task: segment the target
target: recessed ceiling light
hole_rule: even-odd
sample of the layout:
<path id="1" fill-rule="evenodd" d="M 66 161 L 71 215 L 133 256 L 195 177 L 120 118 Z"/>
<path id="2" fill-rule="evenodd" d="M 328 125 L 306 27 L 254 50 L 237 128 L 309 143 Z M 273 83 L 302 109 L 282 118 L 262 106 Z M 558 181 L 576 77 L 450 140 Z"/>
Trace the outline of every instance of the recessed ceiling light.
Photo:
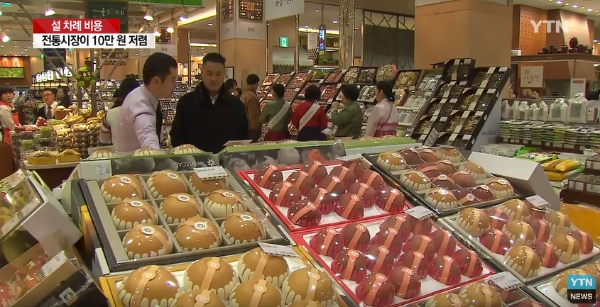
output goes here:
<path id="1" fill-rule="evenodd" d="M 577 4 L 573 4 L 573 7 L 576 8 L 580 5 Z"/>
<path id="2" fill-rule="evenodd" d="M 317 9 L 315 9 L 316 12 L 320 12 L 319 11 L 318 7 Z"/>
<path id="3" fill-rule="evenodd" d="M 213 24 L 214 23 L 210 22 L 209 21 L 208 26 L 213 26 Z"/>
<path id="4" fill-rule="evenodd" d="M 339 22 L 336 20 L 332 20 L 333 23 L 336 24 Z"/>
<path id="5" fill-rule="evenodd" d="M 557 4 L 562 4 L 562 1 L 558 0 L 560 1 L 557 1 Z"/>
<path id="6" fill-rule="evenodd" d="M 308 28 L 309 28 L 309 25 L 306 25 L 303 27 Z"/>
<path id="7" fill-rule="evenodd" d="M 588 12 L 589 10 L 590 12 L 594 10 L 590 8 L 588 8 Z"/>

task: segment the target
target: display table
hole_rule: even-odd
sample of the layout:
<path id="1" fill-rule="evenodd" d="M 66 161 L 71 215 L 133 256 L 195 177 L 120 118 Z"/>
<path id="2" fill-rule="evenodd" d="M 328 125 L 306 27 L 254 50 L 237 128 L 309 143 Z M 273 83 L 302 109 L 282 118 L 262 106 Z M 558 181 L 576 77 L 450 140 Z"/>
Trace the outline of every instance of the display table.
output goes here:
<path id="1" fill-rule="evenodd" d="M 79 162 L 61 163 L 54 164 L 48 165 L 32 165 L 25 161 L 21 161 L 22 166 L 21 167 L 28 170 L 37 172 L 41 178 L 47 185 L 51 190 L 59 186 L 66 180 L 67 180 Z"/>

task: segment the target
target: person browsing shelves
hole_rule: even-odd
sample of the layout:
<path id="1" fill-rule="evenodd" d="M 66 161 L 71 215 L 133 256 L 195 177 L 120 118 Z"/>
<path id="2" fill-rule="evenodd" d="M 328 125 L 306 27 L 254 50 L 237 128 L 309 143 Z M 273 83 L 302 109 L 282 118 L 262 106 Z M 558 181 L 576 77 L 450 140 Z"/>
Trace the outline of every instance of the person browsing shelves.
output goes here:
<path id="1" fill-rule="evenodd" d="M 267 130 L 263 140 L 266 141 L 281 141 L 289 138 L 289 134 L 288 125 L 290 121 L 291 113 L 290 103 L 284 100 L 285 86 L 281 84 L 275 84 L 272 88 L 274 94 L 275 100 L 268 102 L 265 106 L 263 111 L 261 112 L 259 120 L 262 125 L 267 124 Z"/>
<path id="2" fill-rule="evenodd" d="M 376 98 L 377 104 L 372 109 L 367 121 L 367 128 L 366 126 L 365 136 L 373 136 L 375 137 L 390 136 L 396 135 L 396 130 L 398 126 L 399 118 L 399 113 L 393 104 L 394 99 L 393 86 L 390 82 L 381 81 L 376 84 Z"/>
<path id="3" fill-rule="evenodd" d="M 324 110 L 319 104 L 318 101 L 320 99 L 321 93 L 319 87 L 312 85 L 306 88 L 304 96 L 305 96 L 305 101 L 299 104 L 292 113 L 291 123 L 298 129 L 297 141 L 319 141 L 326 140 L 326 136 L 321 132 L 327 128 L 328 120 Z"/>
<path id="4" fill-rule="evenodd" d="M 337 129 L 335 133 L 335 137 L 347 137 L 356 138 L 360 137 L 363 120 L 363 113 L 357 101 L 360 93 L 359 89 L 354 85 L 342 85 L 342 104 L 344 104 L 343 110 L 340 110 L 338 101 L 333 103 L 332 108 L 331 120 L 333 125 L 337 126 Z"/>

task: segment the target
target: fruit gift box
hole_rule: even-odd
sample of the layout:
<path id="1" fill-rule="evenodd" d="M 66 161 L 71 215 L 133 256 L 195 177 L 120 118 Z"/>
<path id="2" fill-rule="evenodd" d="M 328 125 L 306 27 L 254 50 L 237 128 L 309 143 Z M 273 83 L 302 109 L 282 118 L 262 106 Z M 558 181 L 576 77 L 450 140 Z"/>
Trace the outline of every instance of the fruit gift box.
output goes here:
<path id="1" fill-rule="evenodd" d="M 600 260 L 595 259 L 566 270 L 542 281 L 537 282 L 529 287 L 533 291 L 538 293 L 539 300 L 544 303 L 544 306 L 575 307 L 580 306 L 597 306 L 593 304 L 576 304 L 569 302 L 567 291 L 567 276 L 572 275 L 584 275 L 591 276 L 596 279 L 596 301 L 600 301 L 600 289 L 598 286 L 598 282 L 600 282 Z"/>
<path id="2" fill-rule="evenodd" d="M 465 207 L 484 207 L 494 205 L 518 196 L 508 180 L 498 177 L 494 177 L 479 165 L 467 160 L 458 149 L 451 147 L 436 147 L 434 148 L 407 148 L 397 152 L 386 152 L 378 154 L 365 155 L 367 159 L 383 172 L 389 174 L 405 191 L 409 193 L 421 203 L 440 215 L 445 216 L 452 214 Z"/>
<path id="3" fill-rule="evenodd" d="M 505 271 L 509 271 L 524 283 L 528 285 L 557 274 L 567 269 L 596 257 L 600 251 L 588 234 L 574 227 L 569 220 L 568 216 L 560 212 L 536 206 L 526 200 L 512 199 L 499 205 L 484 209 L 472 208 L 463 209 L 453 216 L 443 218 L 441 222 L 453 230 L 456 235 L 474 246 L 483 253 L 489 256 L 489 260 Z"/>
<path id="4" fill-rule="evenodd" d="M 359 306 L 402 306 L 412 304 L 442 292 L 457 288 L 484 278 L 492 274 L 492 270 L 483 263 L 477 254 L 464 246 L 453 237 L 451 233 L 443 229 L 428 217 L 420 219 L 410 214 L 403 213 L 383 218 L 378 218 L 340 225 L 292 233 L 294 240 L 305 247 L 311 255 L 342 287 Z"/>
<path id="5" fill-rule="evenodd" d="M 257 170 L 237 172 L 241 177 L 245 179 L 285 225 L 289 231 L 296 231 L 300 229 L 311 229 L 377 217 L 381 217 L 401 212 L 408 208 L 412 207 L 406 200 L 402 192 L 389 185 L 380 174 L 369 169 L 367 162 L 362 160 L 321 162 L 315 161 L 309 162 L 293 167 L 280 167 L 273 164 L 263 166 Z"/>

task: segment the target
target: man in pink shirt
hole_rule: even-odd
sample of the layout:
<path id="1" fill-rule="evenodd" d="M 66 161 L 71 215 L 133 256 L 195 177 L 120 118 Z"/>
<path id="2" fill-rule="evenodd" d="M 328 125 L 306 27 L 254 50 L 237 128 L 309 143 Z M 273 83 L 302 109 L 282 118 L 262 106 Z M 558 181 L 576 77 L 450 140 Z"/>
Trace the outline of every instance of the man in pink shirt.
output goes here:
<path id="1" fill-rule="evenodd" d="M 155 53 L 147 58 L 142 71 L 143 77 L 143 85 L 128 94 L 123 103 L 119 117 L 119 127 L 115 146 L 117 151 L 123 153 L 129 153 L 141 148 L 145 148 L 160 149 L 162 133 L 163 116 L 160 104 L 158 99 L 167 98 L 171 98 L 176 86 L 177 76 L 177 61 L 172 57 L 163 53 Z"/>

